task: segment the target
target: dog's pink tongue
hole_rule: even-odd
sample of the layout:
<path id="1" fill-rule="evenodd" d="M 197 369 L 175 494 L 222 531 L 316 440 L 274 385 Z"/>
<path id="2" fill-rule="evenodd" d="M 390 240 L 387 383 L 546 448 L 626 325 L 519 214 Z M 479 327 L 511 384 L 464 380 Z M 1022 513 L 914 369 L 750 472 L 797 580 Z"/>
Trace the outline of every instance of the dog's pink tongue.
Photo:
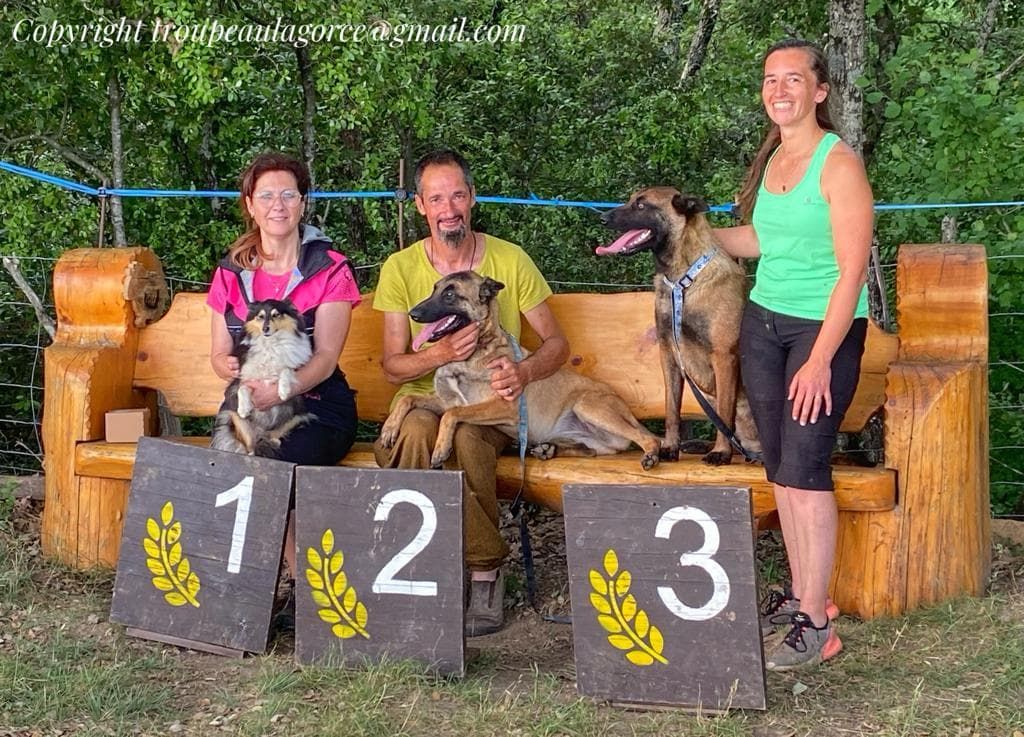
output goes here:
<path id="1" fill-rule="evenodd" d="M 440 327 L 451 319 L 450 315 L 446 317 L 426 325 L 423 328 L 412 341 L 412 346 L 413 350 L 418 351 L 425 343 L 429 341 L 434 334 Z"/>
<path id="2" fill-rule="evenodd" d="M 635 240 L 649 234 L 650 231 L 645 229 L 634 229 L 624 233 L 612 243 L 606 246 L 600 246 L 595 249 L 595 255 L 610 255 L 620 253 L 625 250 Z"/>

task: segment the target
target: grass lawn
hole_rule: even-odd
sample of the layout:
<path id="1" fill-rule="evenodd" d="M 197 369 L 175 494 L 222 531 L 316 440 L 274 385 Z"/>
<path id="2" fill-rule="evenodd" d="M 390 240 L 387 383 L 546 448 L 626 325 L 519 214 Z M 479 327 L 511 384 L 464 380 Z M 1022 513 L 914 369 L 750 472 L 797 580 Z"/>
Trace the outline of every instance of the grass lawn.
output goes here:
<path id="1" fill-rule="evenodd" d="M 863 622 L 845 617 L 839 620 L 845 651 L 823 667 L 794 674 L 768 674 L 768 712 L 733 712 L 724 716 L 628 711 L 580 698 L 575 689 L 570 630 L 521 605 L 521 595 L 511 593 L 512 621 L 502 634 L 470 642 L 477 651 L 462 681 L 425 676 L 414 664 L 396 663 L 357 672 L 295 666 L 290 638 L 278 638 L 268 656 L 233 660 L 126 637 L 121 627 L 107 623 L 113 574 L 72 572 L 44 561 L 38 551 L 38 507 L 26 502 L 7 507 L 0 516 L 0 735 L 337 735 L 341 736 L 572 735 L 879 735 L 1024 736 L 1024 548 L 997 541 L 989 596 L 983 599 L 963 599 L 898 618 Z M 546 611 L 567 611 L 564 571 L 559 569 L 556 534 L 539 539 Z"/>

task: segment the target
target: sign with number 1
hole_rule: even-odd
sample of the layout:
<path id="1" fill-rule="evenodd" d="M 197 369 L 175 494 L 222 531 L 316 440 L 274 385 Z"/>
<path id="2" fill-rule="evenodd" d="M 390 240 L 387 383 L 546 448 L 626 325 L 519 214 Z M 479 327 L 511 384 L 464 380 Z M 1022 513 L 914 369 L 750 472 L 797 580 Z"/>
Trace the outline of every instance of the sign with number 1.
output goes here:
<path id="1" fill-rule="evenodd" d="M 292 464 L 143 437 L 139 442 L 123 534 L 110 620 L 127 625 L 131 634 L 217 652 L 265 652 L 277 581 L 291 485 Z"/>
<path id="2" fill-rule="evenodd" d="M 765 709 L 765 678 L 756 595 L 756 578 L 749 489 L 718 487 L 588 486 L 565 486 L 563 494 L 578 687 L 581 693 L 618 702 L 675 705 L 714 710 L 733 708 Z"/>

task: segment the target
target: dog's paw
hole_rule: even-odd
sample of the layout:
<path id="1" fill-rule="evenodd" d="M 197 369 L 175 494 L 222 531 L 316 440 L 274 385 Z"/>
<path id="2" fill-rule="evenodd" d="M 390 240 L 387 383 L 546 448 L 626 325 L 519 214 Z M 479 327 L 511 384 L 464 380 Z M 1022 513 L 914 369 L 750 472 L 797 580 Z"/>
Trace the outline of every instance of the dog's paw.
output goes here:
<path id="1" fill-rule="evenodd" d="M 557 453 L 557 446 L 552 443 L 540 443 L 530 448 L 530 453 L 532 456 L 541 460 L 549 460 L 555 457 Z"/>
<path id="2" fill-rule="evenodd" d="M 297 382 L 293 372 L 286 369 L 280 375 L 278 379 L 278 396 L 282 402 L 287 400 L 290 397 L 292 388 Z"/>
<path id="3" fill-rule="evenodd" d="M 687 440 L 680 443 L 679 448 L 679 452 L 686 454 L 706 454 L 713 448 L 713 444 L 711 442 L 703 440 Z"/>
<path id="4" fill-rule="evenodd" d="M 398 427 L 388 427 L 386 423 L 381 430 L 379 438 L 379 443 L 382 448 L 387 449 L 391 449 L 397 439 L 398 431 Z"/>
<path id="5" fill-rule="evenodd" d="M 644 471 L 648 471 L 655 467 L 660 462 L 660 453 L 645 453 L 641 459 L 641 465 Z"/>
<path id="6" fill-rule="evenodd" d="M 717 466 L 730 464 L 732 457 L 732 451 L 712 451 L 703 456 L 703 462 L 709 465 Z"/>
<path id="7" fill-rule="evenodd" d="M 660 460 L 673 462 L 677 462 L 679 459 L 679 447 L 661 447 L 659 453 Z"/>
<path id="8" fill-rule="evenodd" d="M 435 449 L 431 456 L 431 467 L 435 469 L 440 469 L 446 460 L 450 457 L 453 448 L 449 447 L 447 448 L 435 448 Z"/>

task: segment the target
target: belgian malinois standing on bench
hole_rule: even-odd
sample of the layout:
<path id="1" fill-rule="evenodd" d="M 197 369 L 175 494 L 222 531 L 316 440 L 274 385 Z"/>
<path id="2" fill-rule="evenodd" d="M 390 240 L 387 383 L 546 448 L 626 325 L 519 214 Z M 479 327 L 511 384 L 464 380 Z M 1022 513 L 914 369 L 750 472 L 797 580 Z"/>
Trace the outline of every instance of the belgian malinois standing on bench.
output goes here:
<path id="1" fill-rule="evenodd" d="M 615 241 L 596 250 L 597 255 L 627 255 L 649 250 L 655 259 L 655 318 L 665 384 L 666 410 L 666 433 L 663 456 L 678 459 L 683 370 L 709 398 L 726 426 L 735 427 L 737 437 L 748 452 L 761 451 L 747 398 L 740 384 L 738 346 L 740 324 L 749 289 L 748 279 L 739 264 L 715 247 L 705 214 L 707 207 L 700 198 L 684 195 L 669 187 L 655 187 L 635 193 L 626 204 L 604 213 L 602 223 L 622 233 Z M 678 343 L 673 312 L 673 288 L 704 255 L 713 253 L 684 292 Z M 730 463 L 734 450 L 726 436 L 719 430 L 713 448 L 702 459 L 713 466 Z"/>
<path id="2" fill-rule="evenodd" d="M 519 402 L 510 402 L 498 396 L 491 387 L 489 363 L 502 356 L 515 361 L 513 346 L 499 323 L 496 296 L 504 284 L 467 270 L 447 275 L 435 284 L 432 295 L 409 311 L 411 319 L 427 324 L 413 342 L 414 349 L 458 330 L 474 321 L 481 323 L 476 349 L 468 359 L 443 365 L 436 370 L 433 395 L 406 395 L 399 400 L 381 429 L 381 444 L 386 448 L 393 446 L 404 417 L 414 408 L 426 408 L 442 416 L 430 463 L 438 467 L 450 456 L 455 429 L 459 422 L 496 427 L 514 439 L 518 438 Z M 546 378 L 531 382 L 525 388 L 529 447 L 535 457 L 607 455 L 626 450 L 633 441 L 643 450 L 641 465 L 647 471 L 659 462 L 660 439 L 638 423 L 626 404 L 609 386 L 563 368 Z"/>

